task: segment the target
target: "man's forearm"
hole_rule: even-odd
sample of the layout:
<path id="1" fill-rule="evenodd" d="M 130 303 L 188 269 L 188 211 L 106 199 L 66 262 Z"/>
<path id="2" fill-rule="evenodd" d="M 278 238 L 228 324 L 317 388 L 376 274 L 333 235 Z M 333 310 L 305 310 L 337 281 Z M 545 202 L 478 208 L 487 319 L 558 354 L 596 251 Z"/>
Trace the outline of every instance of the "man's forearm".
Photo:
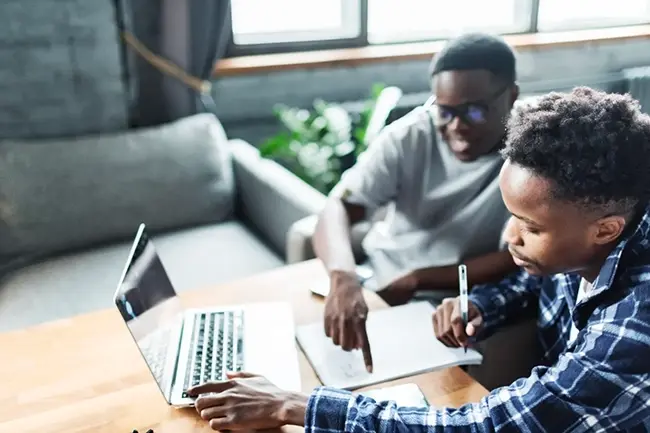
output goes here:
<path id="1" fill-rule="evenodd" d="M 362 213 L 358 210 L 349 211 L 341 200 L 334 198 L 330 198 L 319 217 L 314 235 L 313 242 L 314 251 L 316 255 L 323 263 L 329 274 L 334 271 L 354 272 L 356 265 L 353 251 L 351 243 L 350 230 L 351 224 L 361 219 L 358 215 L 352 215 L 351 219 L 348 213 Z"/>
<path id="2" fill-rule="evenodd" d="M 500 281 L 504 277 L 518 269 L 512 259 L 511 255 L 506 251 L 501 251 L 487 254 L 473 258 L 465 262 L 468 274 L 467 275 L 470 286 Z M 447 290 L 458 286 L 458 269 L 456 265 L 449 266 L 425 268 L 415 271 L 415 275 L 418 283 L 418 290 Z"/>

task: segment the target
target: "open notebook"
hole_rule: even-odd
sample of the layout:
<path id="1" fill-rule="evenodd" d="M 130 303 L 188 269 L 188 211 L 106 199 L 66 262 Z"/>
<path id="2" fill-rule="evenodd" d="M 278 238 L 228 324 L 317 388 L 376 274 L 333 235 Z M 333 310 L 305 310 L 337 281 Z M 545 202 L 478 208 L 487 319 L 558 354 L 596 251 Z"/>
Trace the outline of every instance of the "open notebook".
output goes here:
<path id="1" fill-rule="evenodd" d="M 368 373 L 365 369 L 362 353 L 358 350 L 347 352 L 334 345 L 329 338 L 325 335 L 322 322 L 299 326 L 296 332 L 297 339 L 319 378 L 324 385 L 350 390 L 424 372 L 460 365 L 480 364 L 482 360 L 481 354 L 471 348 L 465 354 L 463 348 L 448 348 L 436 339 L 433 331 L 432 320 L 433 306 L 427 302 L 417 302 L 401 306 L 374 311 L 368 314 L 367 329 L 374 364 L 373 373 Z"/>

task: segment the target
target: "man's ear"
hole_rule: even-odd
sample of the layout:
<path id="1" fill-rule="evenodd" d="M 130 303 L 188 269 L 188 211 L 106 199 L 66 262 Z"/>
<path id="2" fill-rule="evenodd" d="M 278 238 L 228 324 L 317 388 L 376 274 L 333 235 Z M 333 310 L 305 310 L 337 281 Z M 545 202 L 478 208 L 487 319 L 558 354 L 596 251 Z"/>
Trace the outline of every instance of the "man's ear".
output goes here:
<path id="1" fill-rule="evenodd" d="M 510 93 L 510 102 L 511 108 L 518 99 L 520 94 L 520 89 L 517 83 L 514 83 L 512 87 Z"/>
<path id="2" fill-rule="evenodd" d="M 624 217 L 620 216 L 610 216 L 599 219 L 595 222 L 594 239 L 594 243 L 601 245 L 607 244 L 616 241 L 622 233 L 625 227 L 626 222 Z"/>

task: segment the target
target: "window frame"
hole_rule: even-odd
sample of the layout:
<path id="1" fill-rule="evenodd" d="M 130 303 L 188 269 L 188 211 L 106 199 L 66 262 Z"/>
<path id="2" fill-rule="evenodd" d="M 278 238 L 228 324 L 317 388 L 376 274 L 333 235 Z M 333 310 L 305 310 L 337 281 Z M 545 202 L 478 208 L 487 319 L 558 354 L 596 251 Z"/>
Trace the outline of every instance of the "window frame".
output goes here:
<path id="1" fill-rule="evenodd" d="M 375 46 L 394 45 L 423 42 L 434 42 L 447 39 L 449 35 L 434 35 L 425 39 L 410 38 L 371 44 L 368 37 L 368 0 L 356 0 L 355 5 L 358 6 L 359 34 L 355 36 L 335 39 L 326 39 L 310 41 L 300 41 L 269 43 L 255 43 L 242 45 L 234 43 L 233 28 L 229 26 L 230 33 L 228 46 L 224 58 L 230 58 L 269 54 L 306 52 Z M 650 24 L 650 18 L 636 22 L 618 22 L 604 23 L 593 22 L 590 26 L 581 21 L 571 21 L 567 26 L 558 26 L 557 31 L 572 31 L 602 28 L 623 27 Z M 542 33 L 547 33 L 557 30 L 546 29 L 541 33 L 538 28 L 538 17 L 540 0 L 527 0 L 525 8 L 529 10 L 529 18 L 526 26 L 519 31 L 500 34 L 505 36 L 510 35 Z M 228 17 L 232 24 L 232 5 Z M 354 0 L 342 0 L 346 2 L 351 2 Z"/>

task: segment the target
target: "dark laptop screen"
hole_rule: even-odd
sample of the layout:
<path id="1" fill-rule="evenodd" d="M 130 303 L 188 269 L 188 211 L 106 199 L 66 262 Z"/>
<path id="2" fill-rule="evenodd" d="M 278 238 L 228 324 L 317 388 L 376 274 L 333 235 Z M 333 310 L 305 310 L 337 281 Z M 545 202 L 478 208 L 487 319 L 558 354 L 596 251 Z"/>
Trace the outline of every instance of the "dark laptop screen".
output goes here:
<path id="1" fill-rule="evenodd" d="M 152 309 L 161 303 L 175 298 L 176 294 L 171 282 L 155 249 L 146 232 L 144 230 L 135 249 L 133 257 L 127 266 L 127 271 L 118 293 L 118 308 L 125 321 L 133 319 Z"/>
<path id="2" fill-rule="evenodd" d="M 170 344 L 178 345 L 178 339 L 171 341 L 173 333 L 179 327 L 182 316 L 182 306 L 165 269 L 146 231 L 141 226 L 134 248 L 133 257 L 126 266 L 126 271 L 115 296 L 115 303 L 148 365 L 162 391 L 167 388 L 171 374 L 163 374 L 169 354 Z"/>

